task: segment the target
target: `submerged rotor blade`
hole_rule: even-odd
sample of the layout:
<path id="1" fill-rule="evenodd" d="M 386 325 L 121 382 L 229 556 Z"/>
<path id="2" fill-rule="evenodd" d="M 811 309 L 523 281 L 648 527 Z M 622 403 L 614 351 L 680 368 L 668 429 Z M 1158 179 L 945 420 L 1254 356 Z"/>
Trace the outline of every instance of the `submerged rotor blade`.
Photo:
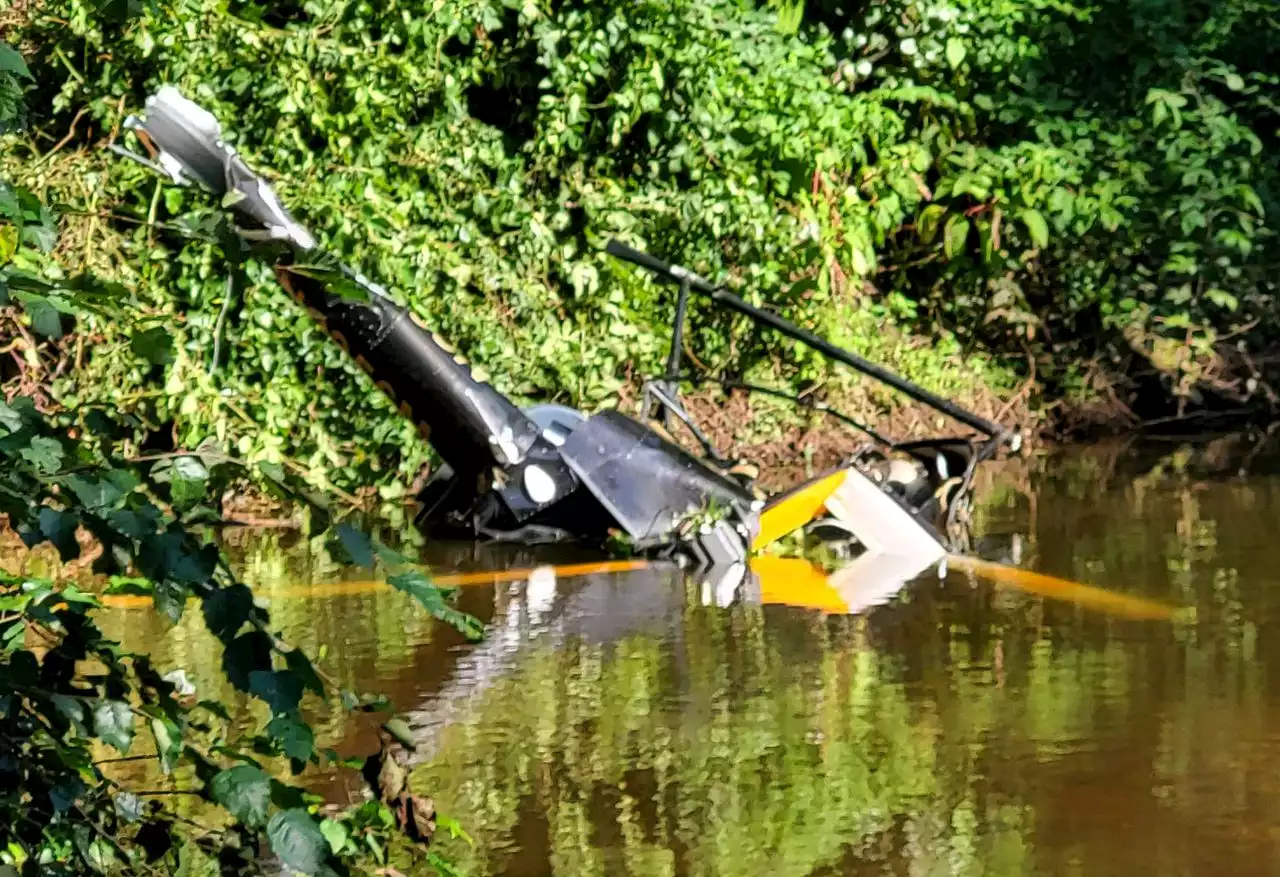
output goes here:
<path id="1" fill-rule="evenodd" d="M 353 580 L 303 584 L 275 589 L 268 595 L 270 599 L 294 599 L 323 598 L 371 593 L 391 588 L 388 582 L 380 580 Z M 539 572 L 539 568 L 510 568 L 473 572 L 440 574 L 431 577 L 432 584 L 442 588 L 491 585 L 528 579 Z M 642 560 L 617 560 L 546 567 L 558 578 L 570 578 L 595 574 L 629 572 L 649 567 L 650 562 Z M 149 595 L 133 594 L 107 594 L 99 598 L 104 607 L 118 609 L 151 608 L 153 600 Z"/>
<path id="2" fill-rule="evenodd" d="M 946 562 L 953 567 L 971 572 L 997 584 L 1010 586 L 1026 592 L 1071 603 L 1108 614 L 1138 620 L 1172 620 L 1195 610 L 1188 607 L 1180 607 L 1114 592 L 1058 577 L 962 555 L 949 555 Z"/>

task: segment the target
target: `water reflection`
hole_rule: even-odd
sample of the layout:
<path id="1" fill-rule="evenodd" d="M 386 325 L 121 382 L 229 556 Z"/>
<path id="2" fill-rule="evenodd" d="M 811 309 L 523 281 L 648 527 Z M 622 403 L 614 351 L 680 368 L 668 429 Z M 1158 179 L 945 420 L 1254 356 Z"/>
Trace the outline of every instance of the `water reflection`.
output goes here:
<path id="1" fill-rule="evenodd" d="M 317 550 L 261 536 L 238 549 L 237 562 L 271 602 L 276 625 L 311 652 L 326 648 L 325 669 L 349 688 L 384 692 L 408 713 L 423 743 L 414 784 L 463 821 L 477 845 L 448 842 L 449 851 L 472 874 L 748 875 L 1271 874 L 1280 871 L 1280 782 L 1271 768 L 1280 756 L 1280 695 L 1275 682 L 1280 545 L 1271 532 L 1280 512 L 1280 458 L 1237 439 L 1186 448 L 1103 449 L 1003 471 L 980 492 L 982 553 L 1140 598 L 1197 607 L 1194 624 L 1115 617 L 1092 607 L 995 585 L 953 569 L 944 580 L 929 575 L 854 617 L 750 601 L 722 607 L 697 583 L 654 569 L 549 578 L 545 572 L 462 590 L 462 606 L 489 623 L 488 639 L 475 647 L 429 622 L 395 591 L 351 586 L 308 598 L 297 595 L 298 582 L 341 581 L 345 573 Z M 152 613 L 118 610 L 103 618 L 114 634 L 213 685 L 218 655 L 195 617 L 169 631 Z M 336 715 L 320 730 L 321 743 L 352 754 L 372 749 L 369 727 Z M 494 564 L 533 568 L 544 558 L 476 556 L 436 559 L 463 572 Z M 337 773 L 323 787 L 336 799 L 356 788 L 355 778 Z"/>

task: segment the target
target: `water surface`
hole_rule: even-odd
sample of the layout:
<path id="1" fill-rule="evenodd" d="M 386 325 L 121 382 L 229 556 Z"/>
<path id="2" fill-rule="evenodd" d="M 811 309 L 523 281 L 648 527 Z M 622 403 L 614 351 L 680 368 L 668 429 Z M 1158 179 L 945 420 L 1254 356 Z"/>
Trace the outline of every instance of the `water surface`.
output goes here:
<path id="1" fill-rule="evenodd" d="M 717 605 L 714 593 L 668 569 L 549 576 L 545 571 L 461 588 L 461 606 L 488 623 L 487 640 L 475 646 L 428 620 L 401 594 L 365 584 L 305 545 L 286 548 L 289 536 L 261 533 L 232 548 L 245 577 L 269 598 L 275 626 L 312 654 L 324 649 L 323 668 L 346 688 L 385 693 L 407 715 L 422 743 L 413 781 L 470 831 L 476 846 L 446 841 L 446 851 L 472 875 L 522 875 L 1266 875 L 1280 873 L 1280 616 L 1280 456 L 1246 436 L 1205 443 L 1102 448 L 1004 468 L 981 488 L 976 549 L 985 556 L 1133 595 L 1196 608 L 1193 623 L 1129 620 L 956 574 L 926 576 L 871 610 L 850 617 L 779 605 Z M 209 686 L 216 677 L 217 651 L 194 616 L 172 630 L 151 612 L 113 609 L 103 619 L 111 632 Z M 337 714 L 321 720 L 320 744 L 358 755 L 372 749 L 371 725 Z M 432 558 L 441 570 L 537 566 L 538 557 L 462 553 Z M 337 772 L 318 786 L 337 801 L 359 794 L 358 776 Z"/>

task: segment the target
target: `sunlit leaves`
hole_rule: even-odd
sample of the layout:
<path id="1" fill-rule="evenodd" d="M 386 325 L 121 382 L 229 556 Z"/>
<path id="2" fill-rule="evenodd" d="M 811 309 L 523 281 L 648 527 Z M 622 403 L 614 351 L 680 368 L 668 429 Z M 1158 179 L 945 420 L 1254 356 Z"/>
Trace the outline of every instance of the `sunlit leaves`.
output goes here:
<path id="1" fill-rule="evenodd" d="M 93 710 L 93 723 L 94 733 L 107 744 L 126 754 L 130 749 L 134 734 L 135 717 L 128 703 L 107 700 L 100 703 Z"/>
<path id="2" fill-rule="evenodd" d="M 350 836 L 350 831 L 345 823 L 329 819 L 325 819 L 320 825 L 320 831 L 328 843 L 332 854 L 340 854 L 346 846 Z"/>
<path id="3" fill-rule="evenodd" d="M 1044 217 L 1039 211 L 1028 209 L 1021 212 L 1021 218 L 1034 245 L 1041 248 L 1046 247 L 1049 242 L 1049 232 L 1048 225 Z"/>
<path id="4" fill-rule="evenodd" d="M 964 251 L 966 242 L 970 229 L 970 221 L 963 216 L 957 214 L 949 217 L 944 228 L 944 237 L 943 248 L 948 259 L 954 259 L 960 256 Z"/>
<path id="5" fill-rule="evenodd" d="M 172 719 L 165 717 L 151 718 L 150 727 L 155 746 L 155 751 L 164 773 L 172 773 L 176 767 L 182 754 L 182 746 L 183 742 L 181 729 Z"/>

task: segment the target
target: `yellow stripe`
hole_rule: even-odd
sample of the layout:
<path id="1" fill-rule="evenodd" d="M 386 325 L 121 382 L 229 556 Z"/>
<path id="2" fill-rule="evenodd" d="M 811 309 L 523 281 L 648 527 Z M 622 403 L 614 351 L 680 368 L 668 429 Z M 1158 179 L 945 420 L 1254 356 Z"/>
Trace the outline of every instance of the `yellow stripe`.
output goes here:
<path id="1" fill-rule="evenodd" d="M 823 508 L 826 501 L 845 481 L 847 471 L 843 469 L 832 474 L 801 486 L 777 498 L 761 512 L 759 523 L 759 530 L 751 546 L 753 551 L 757 551 L 811 521 Z"/>
<path id="2" fill-rule="evenodd" d="M 292 586 L 274 590 L 266 595 L 270 600 L 320 598 L 366 594 L 385 590 L 390 587 L 386 582 L 374 580 L 355 580 Z M 435 575 L 430 578 L 434 584 L 443 588 L 496 584 L 527 579 L 536 571 L 532 567 L 501 570 Z M 557 578 L 569 578 L 591 574 L 624 572 L 641 569 L 648 565 L 644 560 L 622 560 L 557 566 L 551 567 Z M 100 597 L 103 605 L 109 608 L 125 609 L 150 608 L 153 600 L 149 596 L 119 594 Z"/>

